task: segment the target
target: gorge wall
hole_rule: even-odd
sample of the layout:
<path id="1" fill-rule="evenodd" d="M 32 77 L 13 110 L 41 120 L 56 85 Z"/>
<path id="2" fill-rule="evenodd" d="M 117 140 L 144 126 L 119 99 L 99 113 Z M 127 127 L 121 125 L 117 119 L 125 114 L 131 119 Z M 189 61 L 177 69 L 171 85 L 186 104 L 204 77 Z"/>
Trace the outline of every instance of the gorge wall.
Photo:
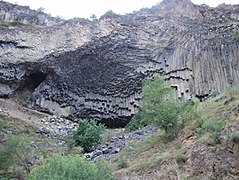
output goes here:
<path id="1" fill-rule="evenodd" d="M 75 120 L 79 117 L 84 118 L 93 118 L 103 122 L 110 126 L 124 126 L 138 110 L 143 78 L 151 77 L 159 72 L 165 75 L 168 83 L 178 91 L 178 95 L 189 99 L 193 97 L 203 98 L 214 93 L 222 92 L 227 85 L 234 84 L 239 84 L 239 5 L 221 5 L 215 8 L 204 5 L 198 6 L 187 0 L 165 0 L 149 9 L 144 9 L 124 16 L 108 12 L 98 20 L 74 19 L 68 21 L 52 19 L 43 21 L 41 16 L 36 15 L 33 22 L 29 16 L 28 20 L 21 21 L 21 26 L 8 22 L 13 22 L 11 18 L 5 17 L 15 17 L 14 21 L 18 20 L 19 10 L 6 10 L 6 2 L 0 1 L 0 18 L 2 25 L 0 25 L 0 97 L 15 98 L 21 96 L 25 91 L 29 92 L 27 106 L 36 109 Z M 17 9 L 28 8 L 17 6 Z"/>

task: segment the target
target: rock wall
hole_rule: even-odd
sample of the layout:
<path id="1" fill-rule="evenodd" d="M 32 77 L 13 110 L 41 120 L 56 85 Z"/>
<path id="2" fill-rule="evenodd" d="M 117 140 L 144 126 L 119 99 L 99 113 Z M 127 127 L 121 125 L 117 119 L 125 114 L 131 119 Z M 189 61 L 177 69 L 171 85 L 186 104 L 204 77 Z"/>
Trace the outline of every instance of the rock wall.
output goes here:
<path id="1" fill-rule="evenodd" d="M 188 0 L 164 0 L 161 4 L 148 9 L 143 9 L 138 12 L 123 16 L 112 14 L 106 14 L 96 21 L 77 19 L 58 23 L 54 25 L 30 28 L 0 28 L 0 96 L 11 97 L 18 92 L 27 88 L 32 93 L 28 103 L 29 107 L 57 115 L 67 117 L 73 120 L 79 117 L 96 119 L 105 123 L 110 126 L 124 126 L 138 110 L 143 78 L 151 77 L 156 73 L 161 73 L 165 75 L 168 82 L 171 86 L 178 90 L 179 97 L 183 96 L 189 99 L 193 97 L 203 98 L 214 93 L 222 92 L 228 84 L 239 84 L 239 70 L 238 66 L 239 60 L 239 5 L 230 6 L 224 5 L 215 8 L 211 8 L 207 6 L 196 6 Z"/>
<path id="2" fill-rule="evenodd" d="M 61 18 L 57 17 L 58 18 L 49 16 L 51 15 L 45 14 L 42 10 L 34 11 L 36 10 L 32 10 L 27 6 L 20 6 L 16 4 L 12 4 L 7 2 L 1 1 L 0 2 L 0 19 L 1 25 L 8 26 L 14 26 L 18 25 L 25 26 L 27 25 L 32 26 L 37 25 L 41 26 L 48 25 L 52 25 L 63 21 Z"/>

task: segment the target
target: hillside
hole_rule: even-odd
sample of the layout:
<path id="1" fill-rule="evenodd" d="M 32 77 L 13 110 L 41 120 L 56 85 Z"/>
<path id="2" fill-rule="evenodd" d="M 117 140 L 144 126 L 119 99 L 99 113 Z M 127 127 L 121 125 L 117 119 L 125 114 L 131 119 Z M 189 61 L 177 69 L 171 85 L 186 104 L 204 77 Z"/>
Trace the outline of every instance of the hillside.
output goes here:
<path id="1" fill-rule="evenodd" d="M 230 96 L 220 96 L 209 99 L 197 106 L 191 117 L 186 124 L 187 124 L 176 139 L 171 142 L 165 143 L 162 135 L 160 132 L 150 137 L 143 143 L 133 141 L 132 143 L 127 145 L 125 149 L 116 158 L 111 161 L 113 165 L 118 164 L 115 176 L 119 179 L 234 179 L 239 179 L 238 169 L 239 170 L 238 156 L 239 150 L 238 138 L 239 136 L 239 116 L 238 96 L 232 100 Z M 124 164 L 124 167 L 118 166 Z"/>
<path id="2" fill-rule="evenodd" d="M 84 155 L 81 147 L 72 147 L 72 141 L 67 134 L 58 134 L 56 128 L 54 134 L 50 131 L 38 131 L 45 125 L 46 130 L 56 126 L 56 121 L 53 116 L 48 119 L 51 121 L 44 121 L 45 124 L 37 124 L 37 119 L 41 120 L 46 115 L 37 113 L 30 115 L 35 123 L 23 118 L 29 115 L 28 111 L 20 109 L 17 110 L 18 114 L 26 114 L 18 117 L 22 119 L 12 118 L 10 115 L 11 109 L 2 111 L 0 117 L 0 153 L 2 153 L 2 149 L 11 138 L 15 139 L 19 142 L 25 142 L 26 144 L 16 151 L 23 159 L 24 164 L 20 163 L 17 157 L 13 159 L 8 156 L 10 167 L 18 166 L 18 169 L 9 171 L 11 177 L 22 179 L 28 174 L 26 170 L 30 172 L 48 163 L 47 159 L 57 154 L 62 154 L 66 158 L 71 154 L 78 156 L 86 156 L 92 158 L 93 162 L 102 157 L 108 159 L 109 165 L 115 179 L 214 179 L 230 179 L 235 180 L 239 178 L 239 150 L 239 91 L 237 86 L 235 89 L 230 88 L 225 93 L 208 99 L 203 102 L 199 102 L 195 101 L 194 108 L 189 112 L 184 127 L 179 133 L 178 137 L 172 141 L 165 141 L 164 132 L 151 127 L 147 127 L 129 133 L 123 129 L 109 129 L 103 133 L 104 142 L 97 147 L 94 152 Z M 4 176 L 4 171 L 0 170 L 0 177 Z M 0 167 L 4 167 L 1 160 L 0 157 Z M 25 148 L 29 146 L 33 148 Z M 27 167 L 25 170 L 23 165 Z M 15 142 L 16 146 L 19 143 Z"/>

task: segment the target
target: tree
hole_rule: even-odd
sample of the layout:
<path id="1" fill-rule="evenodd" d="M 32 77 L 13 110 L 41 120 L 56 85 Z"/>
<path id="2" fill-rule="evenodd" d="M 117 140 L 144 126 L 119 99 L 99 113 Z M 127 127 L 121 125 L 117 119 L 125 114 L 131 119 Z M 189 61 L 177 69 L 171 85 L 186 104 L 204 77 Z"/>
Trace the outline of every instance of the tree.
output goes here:
<path id="1" fill-rule="evenodd" d="M 97 145 L 101 140 L 101 135 L 100 137 L 101 132 L 105 129 L 104 125 L 100 124 L 97 124 L 97 122 L 93 120 L 82 119 L 79 121 L 79 125 L 77 129 L 74 133 L 73 138 L 76 144 L 81 146 L 85 152 L 90 152 L 92 149 L 92 147 Z"/>
<path id="2" fill-rule="evenodd" d="M 44 12 L 44 8 L 43 7 L 39 7 L 37 10 L 37 12 Z"/>
<path id="3" fill-rule="evenodd" d="M 176 91 L 166 84 L 164 79 L 162 76 L 158 76 L 152 81 L 146 80 L 143 85 L 142 95 L 143 95 L 141 103 L 140 113 L 138 118 L 141 122 L 141 124 L 147 124 L 152 123 L 165 131 L 165 133 L 169 139 L 174 139 L 177 135 L 180 128 L 179 118 L 180 114 L 186 106 L 186 104 L 183 100 L 179 100 L 177 97 Z"/>
<path id="4" fill-rule="evenodd" d="M 94 14 L 93 13 L 90 17 L 92 21 L 93 21 L 97 20 L 97 16 Z"/>
<path id="5" fill-rule="evenodd" d="M 15 135 L 11 135 L 6 141 L 0 148 L 0 169 L 4 170 L 5 173 L 7 173 L 9 168 L 14 165 L 17 165 L 24 168 L 24 170 L 28 172 L 30 171 L 29 167 L 27 163 L 28 162 L 28 158 L 32 155 L 32 148 L 26 140 Z"/>
<path id="6" fill-rule="evenodd" d="M 105 16 L 112 17 L 116 14 L 111 10 L 110 10 L 106 12 L 105 15 Z"/>

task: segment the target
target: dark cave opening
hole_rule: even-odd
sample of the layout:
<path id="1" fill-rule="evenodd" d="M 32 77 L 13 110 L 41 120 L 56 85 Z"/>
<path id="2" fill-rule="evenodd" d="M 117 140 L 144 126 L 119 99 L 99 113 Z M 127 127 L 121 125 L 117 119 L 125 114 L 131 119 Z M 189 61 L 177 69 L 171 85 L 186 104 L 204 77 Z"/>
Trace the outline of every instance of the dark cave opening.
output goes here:
<path id="1" fill-rule="evenodd" d="M 25 77 L 25 79 L 20 86 L 13 95 L 12 98 L 13 98 L 19 102 L 25 105 L 26 105 L 28 101 L 32 96 L 32 95 L 35 90 L 42 82 L 46 80 L 47 76 L 48 75 L 44 73 L 39 71 L 36 71 L 29 74 L 29 75 Z"/>
<path id="2" fill-rule="evenodd" d="M 38 71 L 38 72 L 31 73 L 26 79 L 24 83 L 23 88 L 33 91 L 45 80 L 46 80 L 47 75 L 44 73 Z"/>

